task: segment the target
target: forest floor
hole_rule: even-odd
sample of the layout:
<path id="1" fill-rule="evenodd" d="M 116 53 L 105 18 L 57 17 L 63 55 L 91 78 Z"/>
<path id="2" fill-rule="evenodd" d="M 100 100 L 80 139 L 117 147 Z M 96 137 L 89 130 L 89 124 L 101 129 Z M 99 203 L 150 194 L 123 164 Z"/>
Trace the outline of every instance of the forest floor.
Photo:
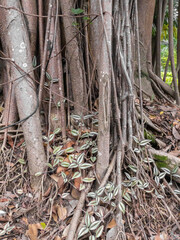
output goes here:
<path id="1" fill-rule="evenodd" d="M 80 195 L 80 190 L 84 188 L 88 182 L 92 182 L 93 180 L 84 175 L 87 168 L 94 170 L 97 150 L 93 143 L 97 141 L 96 128 L 90 129 L 81 128 L 80 130 L 67 130 L 68 141 L 64 144 L 58 132 L 53 134 L 48 142 L 46 137 L 44 137 L 44 145 L 49 152 L 49 158 L 48 171 L 43 180 L 47 186 L 45 190 L 42 189 L 42 195 L 38 199 L 30 186 L 30 178 L 27 165 L 24 138 L 21 130 L 8 134 L 7 143 L 6 147 L 1 153 L 0 160 L 0 239 L 24 240 L 49 239 L 55 240 L 66 239 L 72 217 L 74 213 L 78 203 Z M 126 210 L 123 216 L 125 233 L 128 240 L 139 239 L 179 239 L 179 233 L 178 224 L 180 224 L 180 203 L 179 201 L 180 187 L 179 183 L 171 179 L 171 174 L 166 173 L 165 181 L 168 185 L 168 187 L 164 185 L 165 193 L 165 202 L 153 194 L 144 193 L 139 195 L 138 199 L 134 198 L 132 192 L 126 195 L 123 201 L 126 205 Z M 144 111 L 157 130 L 145 123 L 146 131 L 146 138 L 150 139 L 152 147 L 156 149 L 170 154 L 180 159 L 180 112 L 178 108 L 169 104 L 159 104 L 155 102 L 144 101 Z M 99 214 L 94 215 L 89 211 L 90 221 L 97 221 L 97 226 L 89 233 L 98 235 L 97 228 L 101 232 L 101 237 L 96 239 L 112 239 L 113 231 L 116 226 L 115 211 L 110 208 L 108 204 L 104 203 L 96 206 L 96 210 Z M 78 172 L 73 156 L 78 161 L 84 161 L 83 166 Z M 87 197 L 85 203 L 82 216 L 92 201 L 91 194 L 91 198 Z M 157 166 L 163 165 L 164 158 L 157 160 Z M 88 232 L 80 239 L 89 239 Z M 165 212 L 164 205 L 169 208 L 169 213 Z M 126 164 L 123 168 L 123 172 L 127 171 Z M 178 167 L 175 168 L 174 173 L 178 172 Z M 112 183 L 108 185 L 115 190 Z M 83 221 L 83 217 L 80 217 L 79 222 Z M 160 177 L 158 182 L 162 183 L 162 179 Z M 89 191 L 93 191 L 93 184 Z M 3 142 L 3 133 L 0 138 Z M 94 123 L 97 117 L 98 116 L 94 116 Z M 122 180 L 126 179 L 125 173 Z M 105 190 L 109 191 L 107 185 Z M 164 169 L 168 171 L 165 165 Z M 85 177 L 83 182 L 82 176 Z"/>

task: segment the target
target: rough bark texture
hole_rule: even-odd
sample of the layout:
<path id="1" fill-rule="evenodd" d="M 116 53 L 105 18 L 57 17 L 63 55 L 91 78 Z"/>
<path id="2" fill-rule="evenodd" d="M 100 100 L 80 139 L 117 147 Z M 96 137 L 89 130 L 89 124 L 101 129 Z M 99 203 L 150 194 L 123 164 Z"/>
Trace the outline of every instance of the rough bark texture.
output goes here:
<path id="1" fill-rule="evenodd" d="M 180 0 L 179 0 L 178 13 L 178 29 L 177 44 L 177 65 L 178 79 L 179 79 L 178 84 L 179 94 L 180 92 Z"/>
<path id="2" fill-rule="evenodd" d="M 63 22 L 65 31 L 66 47 L 66 54 L 69 65 L 69 69 L 72 85 L 72 89 L 74 101 L 75 102 L 74 107 L 74 112 L 79 115 L 83 114 L 82 113 L 82 108 L 80 108 L 84 106 L 84 81 L 83 76 L 84 78 L 83 71 L 83 65 L 82 65 L 80 56 L 81 56 L 78 44 L 77 38 L 75 37 L 76 33 L 76 30 L 73 24 L 76 20 L 74 18 L 70 17 L 63 17 Z M 71 8 L 73 7 L 72 2 L 72 0 L 61 0 L 60 3 L 62 14 L 69 15 L 71 15 Z"/>
<path id="3" fill-rule="evenodd" d="M 98 147 L 98 157 L 96 169 L 97 175 L 101 181 L 108 167 L 109 163 L 109 153 L 110 131 L 110 104 L 111 82 L 111 70 L 110 61 L 111 51 L 112 45 L 111 47 L 112 27 L 112 21 L 111 17 L 112 13 L 112 1 L 106 0 L 101 5 L 101 1 L 91 1 L 91 11 L 95 10 L 97 14 L 97 8 L 101 11 L 98 13 L 102 15 L 99 18 L 99 22 L 96 22 L 94 26 L 91 26 L 95 28 L 93 32 L 96 35 L 92 35 L 92 38 L 95 38 L 95 43 L 98 43 L 100 52 L 99 51 L 98 57 L 96 54 L 97 59 L 97 63 L 99 86 L 99 112 Z M 103 33 L 102 36 L 98 33 Z M 92 48 L 95 49 L 95 46 Z M 97 28 L 98 25 L 98 30 Z"/>
<path id="4" fill-rule="evenodd" d="M 37 31 L 37 17 L 30 16 L 28 15 L 24 15 L 26 23 L 26 27 L 27 26 L 30 39 L 31 50 L 32 58 L 35 54 L 36 47 Z M 30 14 L 37 14 L 37 1 L 35 0 L 29 0 L 31 1 L 25 0 L 21 0 L 22 6 L 24 11 Z"/>
<path id="5" fill-rule="evenodd" d="M 66 122 L 64 104 L 64 98 L 63 100 L 64 92 L 63 78 L 62 59 L 61 54 L 59 54 L 61 47 L 60 30 L 60 26 L 58 18 L 54 17 L 51 22 L 49 40 L 51 42 L 52 46 L 52 51 L 49 62 L 47 70 L 53 80 L 51 85 L 52 95 L 52 103 L 53 103 L 51 111 L 51 129 L 53 132 L 56 128 L 61 127 L 62 131 L 63 138 L 65 138 L 66 134 Z M 53 6 L 52 13 L 55 16 L 58 14 L 58 10 L 57 12 L 58 7 L 55 3 Z M 60 108 L 58 107 L 60 102 Z"/>
<path id="6" fill-rule="evenodd" d="M 148 0 L 139 0 L 137 1 L 138 5 L 138 15 L 139 27 L 140 45 L 140 49 L 141 65 L 142 77 L 146 76 L 144 75 L 148 75 L 147 72 L 147 65 L 146 67 L 147 60 L 147 56 L 149 47 L 151 43 L 152 27 L 153 19 L 153 15 L 155 7 L 155 0 L 150 1 Z M 152 95 L 153 91 L 150 82 L 146 79 L 145 83 L 142 84 L 142 89 L 146 91 L 148 91 L 149 95 Z M 146 82 L 148 85 L 148 89 L 146 89 Z M 148 90 L 149 88 L 149 92 Z"/>
<path id="7" fill-rule="evenodd" d="M 174 55 L 174 47 L 173 30 L 173 1 L 171 0 L 169 0 L 169 53 L 171 64 L 172 73 L 174 85 L 175 96 L 176 102 L 179 106 L 180 105 L 180 101 L 178 88 L 177 81 L 177 73 L 175 68 Z"/>
<path id="8" fill-rule="evenodd" d="M 15 96 L 19 113 L 20 119 L 22 119 L 30 115 L 35 109 L 37 105 L 37 98 L 36 91 L 34 87 L 34 83 L 31 78 L 23 74 L 32 70 L 32 61 L 30 49 L 30 44 L 28 35 L 25 23 L 24 18 L 18 11 L 1 9 L 0 13 L 3 17 L 4 20 L 1 26 L 4 32 L 6 46 L 9 57 L 13 61 L 11 67 L 11 80 L 19 78 L 18 80 L 14 82 L 14 86 Z M 46 159 L 45 155 L 42 141 L 41 128 L 39 116 L 39 112 L 35 111 L 37 112 L 26 121 L 22 124 L 27 149 L 28 161 L 29 168 L 32 182 L 31 183 L 34 188 L 38 187 L 38 182 L 39 178 L 35 177 L 35 173 L 44 171 Z M 17 0 L 1 0 L 0 3 L 1 4 L 7 7 L 13 7 L 20 8 L 20 2 Z M 34 74 L 31 72 L 31 77 L 34 78 Z"/>

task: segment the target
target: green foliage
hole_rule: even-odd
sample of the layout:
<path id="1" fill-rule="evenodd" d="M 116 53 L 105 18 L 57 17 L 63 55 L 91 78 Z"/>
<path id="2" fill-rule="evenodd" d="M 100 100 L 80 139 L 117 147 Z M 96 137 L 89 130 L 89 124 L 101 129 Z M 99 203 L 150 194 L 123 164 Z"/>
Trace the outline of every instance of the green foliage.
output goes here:
<path id="1" fill-rule="evenodd" d="M 80 14 L 84 12 L 84 10 L 79 8 L 76 9 L 72 8 L 71 11 L 74 15 L 76 15 Z"/>

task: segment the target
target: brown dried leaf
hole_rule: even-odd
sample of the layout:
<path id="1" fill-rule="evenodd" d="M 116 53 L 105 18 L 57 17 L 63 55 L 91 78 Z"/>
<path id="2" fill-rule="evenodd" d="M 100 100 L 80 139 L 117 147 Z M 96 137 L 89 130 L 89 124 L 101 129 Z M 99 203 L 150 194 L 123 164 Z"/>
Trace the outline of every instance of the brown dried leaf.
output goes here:
<path id="1" fill-rule="evenodd" d="M 67 225 L 63 232 L 62 237 L 64 240 L 67 236 L 69 231 L 70 225 L 69 223 L 68 227 Z"/>
<path id="2" fill-rule="evenodd" d="M 177 128 L 173 127 L 172 132 L 174 137 L 178 140 L 180 140 L 180 135 L 176 129 Z"/>
<path id="3" fill-rule="evenodd" d="M 52 185 L 52 183 L 44 194 L 43 197 L 45 197 L 49 196 L 49 195 L 51 191 Z"/>
<path id="4" fill-rule="evenodd" d="M 58 216 L 56 214 L 52 213 L 53 220 L 57 223 L 58 221 Z"/>
<path id="5" fill-rule="evenodd" d="M 75 199 L 79 199 L 80 197 L 80 191 L 76 190 L 78 189 L 73 188 L 71 192 L 71 196 Z"/>
<path id="6" fill-rule="evenodd" d="M 63 207 L 58 205 L 57 208 L 57 212 L 59 219 L 63 221 L 64 220 L 66 219 L 67 215 L 67 209 Z"/>
<path id="7" fill-rule="evenodd" d="M 53 174 L 49 176 L 56 182 L 58 182 L 59 178 L 56 174 Z"/>
<path id="8" fill-rule="evenodd" d="M 36 224 L 29 224 L 28 229 L 26 233 L 27 237 L 28 235 L 30 239 L 33 240 L 38 240 L 38 229 Z"/>
<path id="9" fill-rule="evenodd" d="M 62 239 L 58 236 L 56 236 L 54 240 L 60 240 Z"/>
<path id="10" fill-rule="evenodd" d="M 114 218 L 113 218 L 107 226 L 107 228 L 111 229 L 112 228 L 116 226 L 116 222 Z"/>
<path id="11" fill-rule="evenodd" d="M 78 177 L 80 178 L 75 178 L 74 181 L 74 186 L 79 190 L 80 189 L 80 185 L 83 183 L 82 178 L 83 177 Z"/>

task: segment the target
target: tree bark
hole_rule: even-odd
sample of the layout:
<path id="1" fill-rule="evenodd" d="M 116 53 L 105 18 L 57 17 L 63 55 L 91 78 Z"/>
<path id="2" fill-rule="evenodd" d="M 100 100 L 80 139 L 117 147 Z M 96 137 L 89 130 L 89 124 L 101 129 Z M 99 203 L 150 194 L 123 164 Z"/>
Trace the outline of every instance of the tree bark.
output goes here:
<path id="1" fill-rule="evenodd" d="M 72 85 L 72 89 L 74 101 L 74 110 L 75 114 L 81 115 L 82 113 L 82 107 L 84 107 L 84 102 L 85 98 L 84 94 L 84 73 L 83 75 L 84 69 L 83 65 L 81 62 L 81 57 L 80 50 L 78 44 L 78 39 L 77 41 L 75 26 L 74 28 L 73 23 L 77 21 L 72 17 L 63 17 L 63 22 L 65 31 L 66 47 L 66 54 L 69 66 L 70 77 L 71 79 Z M 71 8 L 73 7 L 72 0 L 61 0 L 60 3 L 62 14 L 67 15 L 71 15 Z"/>
<path id="2" fill-rule="evenodd" d="M 109 163 L 109 153 L 110 131 L 110 106 L 111 84 L 111 66 L 110 61 L 112 46 L 112 17 L 111 19 L 112 11 L 112 0 L 107 0 L 103 1 L 101 6 L 101 1 L 95 1 L 91 0 L 91 11 L 94 10 L 97 12 L 91 12 L 92 14 L 97 13 L 98 9 L 100 16 L 98 22 L 96 21 L 94 26 L 92 25 L 93 31 L 96 35 L 92 35 L 92 37 L 98 45 L 99 51 L 95 53 L 95 47 L 93 43 L 94 54 L 97 59 L 97 65 L 99 85 L 99 107 L 98 140 L 98 157 L 96 169 L 97 175 L 101 181 L 108 167 Z M 103 33 L 101 37 L 101 33 Z"/>
<path id="3" fill-rule="evenodd" d="M 37 97 L 35 88 L 34 83 L 32 79 L 34 79 L 34 75 L 32 72 L 29 77 L 26 73 L 32 71 L 32 61 L 30 49 L 30 43 L 28 34 L 23 15 L 18 12 L 11 9 L 9 10 L 1 9 L 0 12 L 2 21 L 1 22 L 1 26 L 3 30 L 5 43 L 9 57 L 11 60 L 11 80 L 18 79 L 13 84 L 17 106 L 20 118 L 23 119 L 32 114 L 36 108 L 37 104 Z M 42 172 L 44 171 L 46 159 L 42 141 L 41 127 L 40 123 L 39 112 L 35 111 L 37 112 L 22 124 L 27 150 L 27 154 L 28 162 L 31 178 L 31 183 L 33 188 L 38 188 L 40 181 L 40 177 L 36 177 L 35 174 L 38 172 Z M 19 0 L 0 0 L 0 4 L 10 8 L 13 7 L 20 9 L 20 4 Z"/>
<path id="4" fill-rule="evenodd" d="M 178 80 L 178 84 L 179 94 L 180 92 L 180 0 L 179 0 L 178 11 L 178 28 L 177 43 L 177 66 Z"/>
<path id="5" fill-rule="evenodd" d="M 177 73 L 175 68 L 174 57 L 174 47 L 173 30 L 173 1 L 171 0 L 169 0 L 169 53 L 171 64 L 172 73 L 173 77 L 174 87 L 176 103 L 179 105 L 180 105 L 180 101 L 178 88 L 177 81 Z"/>

